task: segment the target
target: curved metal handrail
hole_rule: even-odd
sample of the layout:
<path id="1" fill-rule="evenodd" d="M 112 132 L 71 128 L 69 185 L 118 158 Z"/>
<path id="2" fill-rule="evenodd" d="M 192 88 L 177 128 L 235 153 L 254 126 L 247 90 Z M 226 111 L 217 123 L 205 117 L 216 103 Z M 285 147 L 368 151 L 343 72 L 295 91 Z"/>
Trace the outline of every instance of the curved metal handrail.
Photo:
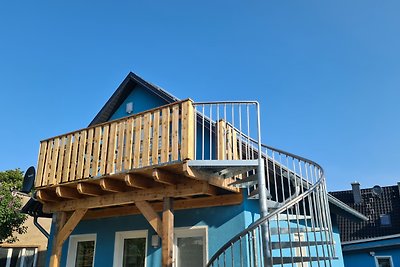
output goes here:
<path id="1" fill-rule="evenodd" d="M 285 155 L 297 160 L 308 164 L 311 166 L 313 166 L 319 170 L 319 176 L 315 182 L 302 193 L 294 198 L 285 203 L 282 207 L 279 208 L 265 216 L 259 219 L 253 223 L 245 229 L 236 235 L 223 245 L 211 258 L 208 262 L 206 266 L 211 266 L 231 247 L 237 242 L 243 239 L 247 235 L 259 227 L 275 217 L 282 213 L 289 208 L 295 205 L 311 195 L 314 191 L 315 193 L 322 185 L 323 192 L 327 192 L 324 186 L 325 177 L 323 168 L 317 163 L 313 161 L 286 151 L 262 144 L 261 146 L 265 149 L 281 154 Z M 253 139 L 249 138 L 250 142 L 256 143 L 257 141 Z M 266 160 L 271 159 L 266 153 L 265 155 Z M 304 180 L 304 178 L 300 176 L 300 178 Z"/>

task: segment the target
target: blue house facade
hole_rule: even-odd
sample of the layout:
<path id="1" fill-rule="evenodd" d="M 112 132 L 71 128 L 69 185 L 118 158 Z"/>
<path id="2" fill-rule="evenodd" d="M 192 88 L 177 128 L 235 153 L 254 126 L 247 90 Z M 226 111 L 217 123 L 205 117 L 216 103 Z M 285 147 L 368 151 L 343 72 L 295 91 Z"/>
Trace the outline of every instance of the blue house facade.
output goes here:
<path id="1" fill-rule="evenodd" d="M 313 161 L 261 144 L 261 132 L 258 103 L 249 101 L 196 103 L 189 99 L 181 101 L 159 88 L 130 73 L 96 116 L 87 128 L 41 141 L 35 184 L 36 198 L 41 204 L 41 212 L 53 215 L 53 224 L 49 239 L 48 266 L 270 266 L 344 266 L 337 221 L 332 219 L 338 215 L 354 221 L 364 221 L 365 217 L 326 192 L 324 170 Z"/>
<path id="2" fill-rule="evenodd" d="M 360 189 L 360 184 L 355 181 L 352 185 L 352 190 L 333 192 L 331 194 L 366 216 L 370 220 L 356 223 L 337 216 L 337 221 L 339 228 L 342 241 L 342 247 L 345 266 L 355 266 L 357 265 L 383 267 L 391 267 L 400 265 L 400 204 L 399 185 L 382 187 L 378 186 L 371 188 Z"/>

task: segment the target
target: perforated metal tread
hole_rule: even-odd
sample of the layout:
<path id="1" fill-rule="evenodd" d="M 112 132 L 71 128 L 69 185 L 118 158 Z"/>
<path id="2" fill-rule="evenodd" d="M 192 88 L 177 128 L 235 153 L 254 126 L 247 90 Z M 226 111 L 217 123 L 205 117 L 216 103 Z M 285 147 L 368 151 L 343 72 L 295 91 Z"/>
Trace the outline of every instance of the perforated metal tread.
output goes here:
<path id="1" fill-rule="evenodd" d="M 191 160 L 187 162 L 189 167 L 205 174 L 211 176 L 223 178 L 228 178 L 256 169 L 258 165 L 258 160 Z"/>

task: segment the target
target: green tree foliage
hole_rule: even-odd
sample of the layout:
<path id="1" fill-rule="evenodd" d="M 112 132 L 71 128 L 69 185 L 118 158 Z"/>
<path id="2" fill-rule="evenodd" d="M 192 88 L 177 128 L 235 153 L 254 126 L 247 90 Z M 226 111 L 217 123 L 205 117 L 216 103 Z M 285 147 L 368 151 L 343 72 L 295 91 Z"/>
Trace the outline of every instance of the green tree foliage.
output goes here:
<path id="1" fill-rule="evenodd" d="M 22 184 L 23 178 L 23 172 L 18 169 L 14 170 L 9 170 L 0 172 L 0 244 L 4 242 L 9 242 L 9 243 L 17 241 L 15 234 L 16 233 L 22 234 L 26 232 L 26 227 L 22 225 L 26 219 L 26 215 L 19 213 L 19 209 L 23 206 L 22 205 L 21 197 L 13 196 L 11 191 L 20 189 Z"/>

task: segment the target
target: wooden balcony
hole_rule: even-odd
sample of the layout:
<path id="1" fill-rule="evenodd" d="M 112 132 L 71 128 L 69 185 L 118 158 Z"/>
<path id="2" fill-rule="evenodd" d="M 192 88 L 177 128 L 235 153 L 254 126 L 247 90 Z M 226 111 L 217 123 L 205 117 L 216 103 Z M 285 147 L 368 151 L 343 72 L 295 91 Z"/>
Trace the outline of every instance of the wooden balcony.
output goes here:
<path id="1" fill-rule="evenodd" d="M 126 172 L 135 169 L 175 162 L 194 158 L 193 145 L 194 126 L 193 119 L 193 107 L 190 100 L 186 100 L 131 116 L 87 128 L 41 141 L 35 187 L 39 188 L 57 185 L 84 179 L 106 176 Z"/>
<path id="2" fill-rule="evenodd" d="M 163 197 L 184 198 L 195 196 L 210 196 L 214 198 L 207 203 L 208 207 L 212 201 L 219 205 L 223 204 L 215 196 L 241 192 L 237 188 L 228 185 L 235 179 L 227 178 L 209 177 L 190 168 L 187 162 L 195 158 L 195 137 L 196 125 L 193 104 L 191 100 L 185 100 L 120 119 L 76 131 L 41 141 L 35 186 L 38 199 L 45 204 L 44 211 L 51 212 L 73 210 L 84 204 L 88 208 L 95 208 L 119 205 L 139 200 L 154 201 L 162 200 Z M 224 122 L 214 123 L 214 132 L 220 132 L 216 146 L 216 157 L 222 159 L 238 159 L 238 144 L 236 132 Z M 119 201 L 115 202 L 115 197 L 113 193 L 119 193 Z M 96 202 L 96 198 L 101 199 L 101 203 Z M 236 196 L 233 201 L 239 201 Z M 84 197 L 87 201 L 81 202 Z M 106 199 L 110 198 L 109 205 Z"/>

